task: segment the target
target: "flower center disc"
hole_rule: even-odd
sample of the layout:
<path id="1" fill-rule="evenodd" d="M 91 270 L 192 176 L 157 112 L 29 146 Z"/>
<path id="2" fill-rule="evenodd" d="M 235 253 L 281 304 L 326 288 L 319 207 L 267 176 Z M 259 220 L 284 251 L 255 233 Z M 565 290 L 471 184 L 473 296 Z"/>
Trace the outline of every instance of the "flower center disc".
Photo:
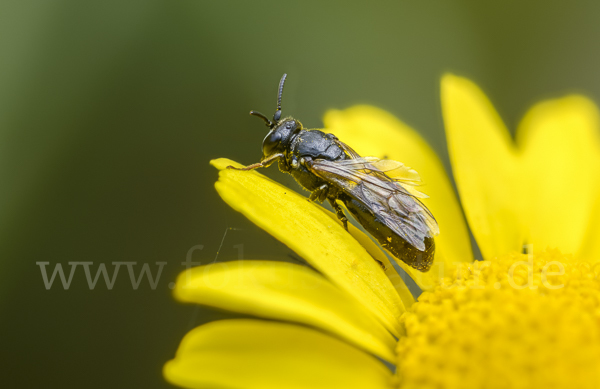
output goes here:
<path id="1" fill-rule="evenodd" d="M 600 283 L 598 279 L 600 264 L 578 260 L 557 251 L 546 251 L 535 255 L 513 254 L 490 261 L 482 261 L 457 267 L 453 278 L 444 278 L 437 287 L 425 293 L 402 318 L 405 334 L 400 340 L 397 347 L 398 365 L 397 371 L 399 388 L 600 388 Z"/>

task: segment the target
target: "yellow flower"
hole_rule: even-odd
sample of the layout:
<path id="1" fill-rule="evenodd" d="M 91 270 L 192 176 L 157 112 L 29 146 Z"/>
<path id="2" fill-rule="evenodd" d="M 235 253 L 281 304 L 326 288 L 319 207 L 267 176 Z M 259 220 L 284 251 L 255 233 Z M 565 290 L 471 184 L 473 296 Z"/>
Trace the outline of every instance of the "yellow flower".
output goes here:
<path id="1" fill-rule="evenodd" d="M 295 264 L 250 260 L 216 264 L 191 269 L 179 277 L 174 294 L 180 300 L 253 315 L 258 318 L 218 321 L 194 329 L 183 339 L 175 358 L 164 365 L 165 378 L 176 385 L 191 388 L 451 388 L 600 387 L 600 289 L 598 260 L 600 256 L 600 167 L 599 116 L 594 103 L 577 95 L 534 105 L 519 126 L 515 144 L 489 101 L 472 82 L 449 74 L 442 79 L 442 106 L 452 167 L 465 216 L 485 260 L 473 262 L 468 229 L 455 193 L 439 159 L 418 134 L 388 113 L 363 105 L 325 114 L 325 127 L 362 154 L 399 160 L 418 171 L 426 184 L 423 189 L 431 198 L 424 200 L 441 227 L 433 269 L 424 274 L 399 263 L 424 291 L 417 303 L 382 251 L 368 237 L 351 225 L 348 235 L 333 214 L 258 173 L 223 169 L 234 162 L 222 159 L 211 162 L 220 171 L 216 189 L 228 204 L 291 248 L 318 271 Z M 528 244 L 528 254 L 520 254 L 523 244 Z M 382 360 L 397 366 L 394 373 Z M 385 271 L 372 258 L 384 262 Z"/>

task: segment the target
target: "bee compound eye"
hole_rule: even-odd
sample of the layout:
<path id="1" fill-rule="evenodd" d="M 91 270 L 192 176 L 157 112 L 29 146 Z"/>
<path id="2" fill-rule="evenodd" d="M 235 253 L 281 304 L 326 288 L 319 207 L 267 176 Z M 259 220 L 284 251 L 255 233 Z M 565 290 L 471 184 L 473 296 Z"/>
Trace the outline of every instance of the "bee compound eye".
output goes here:
<path id="1" fill-rule="evenodd" d="M 271 155 L 276 148 L 280 145 L 281 139 L 281 133 L 272 131 L 266 136 L 263 142 L 263 154 L 266 156 Z"/>

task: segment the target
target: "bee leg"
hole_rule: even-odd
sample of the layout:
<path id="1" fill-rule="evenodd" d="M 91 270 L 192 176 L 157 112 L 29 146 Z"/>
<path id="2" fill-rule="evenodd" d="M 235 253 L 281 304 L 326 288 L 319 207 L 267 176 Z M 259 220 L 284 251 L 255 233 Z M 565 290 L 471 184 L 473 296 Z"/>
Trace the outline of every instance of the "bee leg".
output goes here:
<path id="1" fill-rule="evenodd" d="M 313 191 L 309 197 L 309 201 L 313 201 L 317 200 L 322 203 L 327 197 L 328 191 L 329 193 L 329 188 L 327 184 L 324 184 L 319 187 Z"/>
<path id="2" fill-rule="evenodd" d="M 321 192 L 319 196 L 319 201 L 322 203 L 327 197 L 329 193 L 329 187 L 325 184 L 321 187 L 325 187 Z"/>
<path id="3" fill-rule="evenodd" d="M 335 199 L 329 198 L 328 199 L 329 202 L 336 212 L 336 214 L 338 218 L 343 224 L 345 230 L 348 231 L 348 223 L 347 225 L 348 220 L 343 211 L 341 207 L 336 201 Z"/>
<path id="4" fill-rule="evenodd" d="M 375 260 L 384 271 L 386 270 L 386 268 L 385 264 L 377 259 L 374 258 Z"/>
<path id="5" fill-rule="evenodd" d="M 257 168 L 266 167 L 270 166 L 273 162 L 280 158 L 284 157 L 284 154 L 280 153 L 276 154 L 274 154 L 262 160 L 261 162 L 250 165 L 243 168 L 239 168 L 232 166 L 227 166 L 227 169 L 240 170 L 245 171 L 252 170 Z"/>

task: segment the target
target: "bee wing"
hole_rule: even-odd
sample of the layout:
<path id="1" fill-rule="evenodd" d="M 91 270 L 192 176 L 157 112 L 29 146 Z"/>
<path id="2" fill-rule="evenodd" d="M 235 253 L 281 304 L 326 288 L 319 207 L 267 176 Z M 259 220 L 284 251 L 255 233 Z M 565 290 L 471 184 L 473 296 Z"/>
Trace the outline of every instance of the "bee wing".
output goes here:
<path id="1" fill-rule="evenodd" d="M 348 156 L 349 158 L 353 159 L 357 159 L 361 158 L 361 156 L 349 146 L 343 142 L 339 141 L 336 137 L 334 141 Z"/>
<path id="2" fill-rule="evenodd" d="M 400 162 L 392 160 L 382 159 L 374 157 L 358 157 L 351 159 L 344 160 L 336 162 L 341 165 L 349 167 L 353 169 L 368 170 L 373 169 L 385 173 L 391 180 L 402 182 L 402 184 L 415 186 L 420 184 L 421 180 L 419 174 L 414 170 Z"/>
<path id="3" fill-rule="evenodd" d="M 348 145 L 336 139 L 333 141 L 348 155 L 349 159 L 338 162 L 344 164 L 351 165 L 357 168 L 363 168 L 359 165 L 369 164 L 372 165 L 381 171 L 386 173 L 387 176 L 397 181 L 401 181 L 405 184 L 412 185 L 418 185 L 420 182 L 420 176 L 416 171 L 406 166 L 402 163 L 394 160 L 381 159 L 374 157 L 362 157 Z"/>
<path id="4" fill-rule="evenodd" d="M 313 160 L 310 166 L 312 172 L 325 180 L 334 184 L 345 193 L 364 204 L 371 212 L 384 220 L 385 224 L 401 237 L 419 250 L 425 250 L 424 238 L 433 237 L 439 233 L 438 225 L 430 211 L 407 188 L 402 185 L 403 180 L 393 179 L 377 167 L 379 165 L 392 171 L 403 165 L 397 161 L 393 163 L 375 158 L 371 157 L 364 158 L 360 157 L 354 159 L 335 161 L 321 160 L 323 159 Z M 380 164 L 381 160 L 386 164 Z"/>

